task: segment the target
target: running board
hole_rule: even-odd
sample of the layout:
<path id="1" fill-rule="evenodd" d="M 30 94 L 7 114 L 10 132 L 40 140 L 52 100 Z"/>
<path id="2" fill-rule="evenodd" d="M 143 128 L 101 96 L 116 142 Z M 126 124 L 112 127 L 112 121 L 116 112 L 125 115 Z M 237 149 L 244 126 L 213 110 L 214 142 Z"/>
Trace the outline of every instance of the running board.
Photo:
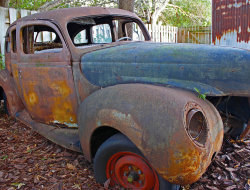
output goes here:
<path id="1" fill-rule="evenodd" d="M 38 122 L 33 120 L 25 109 L 22 111 L 15 114 L 16 119 L 17 119 L 32 129 L 48 139 L 53 142 L 61 146 L 74 151 L 78 152 L 82 152 L 80 143 L 78 129 L 62 128 Z"/>

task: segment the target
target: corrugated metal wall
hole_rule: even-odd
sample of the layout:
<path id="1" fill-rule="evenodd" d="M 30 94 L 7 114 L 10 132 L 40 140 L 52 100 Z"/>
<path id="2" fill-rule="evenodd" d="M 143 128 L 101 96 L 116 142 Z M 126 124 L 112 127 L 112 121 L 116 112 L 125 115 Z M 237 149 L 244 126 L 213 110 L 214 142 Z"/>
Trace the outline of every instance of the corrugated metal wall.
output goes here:
<path id="1" fill-rule="evenodd" d="M 212 43 L 216 45 L 223 45 L 243 48 L 250 49 L 250 0 L 213 0 L 212 5 Z"/>

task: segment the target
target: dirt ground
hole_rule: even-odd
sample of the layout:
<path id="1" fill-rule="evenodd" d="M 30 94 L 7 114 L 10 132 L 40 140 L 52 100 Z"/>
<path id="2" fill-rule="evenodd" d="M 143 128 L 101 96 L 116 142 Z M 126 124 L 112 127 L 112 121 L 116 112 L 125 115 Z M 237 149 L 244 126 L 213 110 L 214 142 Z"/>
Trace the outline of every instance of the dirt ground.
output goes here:
<path id="1" fill-rule="evenodd" d="M 27 190 L 50 189 L 54 190 L 69 189 L 97 189 L 101 190 L 108 189 L 124 189 L 117 186 L 112 188 L 108 184 L 99 184 L 95 182 L 93 171 L 93 166 L 86 160 L 82 154 L 71 151 L 61 147 L 51 142 L 28 127 L 3 113 L 3 109 L 0 109 L 0 190 L 12 190 L 16 189 Z M 181 187 L 181 189 L 190 189 L 231 190 L 236 189 L 241 190 L 250 190 L 250 136 L 243 142 L 235 142 L 229 139 L 224 139 L 222 150 L 218 154 L 210 166 L 207 171 L 199 181 L 189 186 Z"/>

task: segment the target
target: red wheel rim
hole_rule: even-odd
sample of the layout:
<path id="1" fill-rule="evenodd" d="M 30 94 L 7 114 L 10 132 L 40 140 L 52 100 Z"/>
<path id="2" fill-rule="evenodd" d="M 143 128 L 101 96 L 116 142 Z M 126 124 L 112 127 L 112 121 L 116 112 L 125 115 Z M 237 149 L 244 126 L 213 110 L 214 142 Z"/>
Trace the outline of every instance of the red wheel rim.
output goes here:
<path id="1" fill-rule="evenodd" d="M 114 154 L 109 160 L 107 164 L 106 171 L 106 175 L 108 179 L 111 179 L 111 185 L 119 184 L 126 188 L 137 189 L 145 190 L 154 189 L 154 190 L 159 189 L 159 184 L 158 177 L 156 173 L 145 159 L 138 155 L 130 152 L 121 152 Z"/>

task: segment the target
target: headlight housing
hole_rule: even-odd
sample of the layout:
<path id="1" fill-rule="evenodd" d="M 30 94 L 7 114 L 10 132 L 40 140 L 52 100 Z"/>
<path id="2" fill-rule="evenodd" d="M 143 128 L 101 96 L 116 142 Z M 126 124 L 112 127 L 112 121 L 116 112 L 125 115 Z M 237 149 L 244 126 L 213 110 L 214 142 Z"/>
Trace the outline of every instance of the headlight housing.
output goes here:
<path id="1" fill-rule="evenodd" d="M 186 130 L 190 138 L 198 145 L 204 147 L 206 143 L 208 135 L 208 128 L 206 118 L 201 108 L 197 103 L 190 102 L 185 106 L 184 113 L 184 118 L 185 122 Z"/>

